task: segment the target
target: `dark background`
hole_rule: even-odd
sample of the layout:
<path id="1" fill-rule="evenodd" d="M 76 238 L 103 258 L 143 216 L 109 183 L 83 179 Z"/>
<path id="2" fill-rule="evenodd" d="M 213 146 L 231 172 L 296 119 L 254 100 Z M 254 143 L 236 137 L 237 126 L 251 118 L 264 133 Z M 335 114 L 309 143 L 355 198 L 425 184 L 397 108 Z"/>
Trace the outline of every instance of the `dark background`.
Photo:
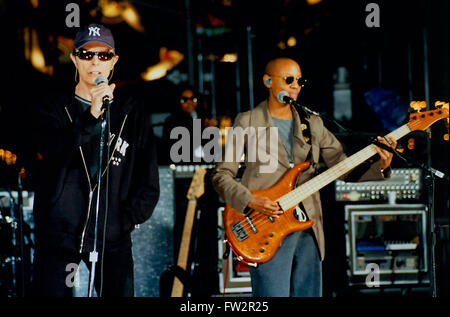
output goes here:
<path id="1" fill-rule="evenodd" d="M 298 61 L 310 84 L 302 90 L 299 100 L 314 110 L 333 115 L 333 77 L 338 67 L 343 66 L 348 69 L 352 93 L 352 119 L 341 123 L 358 134 L 377 135 L 387 132 L 381 117 L 365 102 L 364 93 L 375 88 L 394 90 L 407 106 L 410 100 L 429 100 L 431 104 L 438 100 L 449 101 L 449 29 L 448 24 L 449 0 L 418 1 L 340 1 L 324 0 L 315 5 L 299 0 L 265 0 L 251 1 L 199 0 L 183 1 L 150 0 L 146 1 L 130 1 L 138 11 L 146 33 L 139 33 L 124 22 L 107 24 L 114 34 L 120 58 L 112 81 L 134 94 L 156 113 L 164 113 L 175 106 L 177 84 L 165 78 L 149 82 L 142 81 L 139 76 L 149 66 L 159 62 L 159 49 L 163 46 L 184 53 L 185 59 L 169 73 L 179 72 L 202 92 L 204 106 L 215 110 L 218 119 L 224 116 L 234 117 L 238 112 L 250 109 L 252 99 L 254 107 L 267 96 L 262 82 L 262 73 L 265 65 L 272 57 L 289 56 Z M 93 22 L 103 22 L 96 1 L 39 1 L 38 8 L 33 8 L 30 1 L 21 0 L 11 1 L 0 0 L 1 67 L 0 124 L 0 147 L 18 154 L 20 164 L 33 166 L 34 153 L 29 153 L 29 129 L 31 119 L 27 114 L 28 106 L 54 92 L 74 92 L 74 67 L 69 63 L 59 63 L 58 35 L 73 39 L 78 29 L 66 27 L 66 5 L 71 2 L 78 3 L 81 10 L 81 25 Z M 328 250 L 324 273 L 325 295 L 340 294 L 345 284 L 345 273 L 337 263 L 342 263 L 342 207 L 334 202 L 332 189 L 328 186 L 323 192 Z M 448 174 L 448 142 L 441 138 L 447 129 L 441 121 L 433 126 L 430 151 L 426 151 L 427 137 L 422 133 L 415 133 L 417 148 L 406 153 Z M 24 28 L 36 29 L 47 65 L 54 66 L 53 76 L 45 75 L 34 69 L 24 55 Z M 436 198 L 435 208 L 438 222 L 448 226 L 448 182 L 438 181 Z M 344 133 L 332 124 L 326 124 L 343 143 L 349 153 L 365 144 L 361 139 Z M 381 28 L 368 28 L 365 23 L 367 4 L 373 2 L 380 6 Z M 213 81 L 200 82 L 198 55 L 203 58 L 203 73 L 214 72 Z M 238 63 L 221 63 L 220 59 L 224 53 L 238 53 Z M 297 46 L 282 49 L 277 45 L 291 36 L 296 36 Z M 448 263 L 442 273 L 442 289 L 448 293 Z M 200 33 L 201 28 L 213 31 L 225 30 L 224 34 L 209 36 Z M 31 188 L 33 174 L 31 170 L 24 184 Z M 405 167 L 404 163 L 394 160 L 393 167 Z M 249 65 L 249 34 L 251 34 L 251 52 Z M 448 257 L 448 239 L 445 246 Z"/>

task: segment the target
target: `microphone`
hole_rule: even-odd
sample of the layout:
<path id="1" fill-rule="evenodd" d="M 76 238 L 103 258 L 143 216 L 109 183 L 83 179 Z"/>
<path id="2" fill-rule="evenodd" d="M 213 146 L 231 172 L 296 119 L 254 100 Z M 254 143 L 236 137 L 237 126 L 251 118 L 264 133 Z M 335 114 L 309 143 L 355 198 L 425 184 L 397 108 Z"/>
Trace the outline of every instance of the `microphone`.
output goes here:
<path id="1" fill-rule="evenodd" d="M 106 83 L 108 86 L 108 79 L 104 76 L 100 76 L 96 78 L 94 82 L 95 82 L 95 85 L 99 85 L 102 83 Z M 102 108 L 102 110 L 107 108 L 109 106 L 110 102 L 110 100 L 108 96 L 106 94 L 102 99 L 103 103 Z"/>
<path id="2" fill-rule="evenodd" d="M 289 94 L 285 91 L 281 91 L 277 96 L 277 100 L 282 103 L 287 103 L 291 104 L 295 102 L 292 98 L 290 98 Z"/>
<path id="3" fill-rule="evenodd" d="M 299 104 L 293 99 L 292 99 L 286 91 L 281 91 L 277 96 L 277 100 L 282 103 L 287 103 L 291 105 L 299 107 L 305 111 L 306 113 L 313 114 L 319 116 L 320 116 L 320 114 L 316 112 L 311 110 L 305 106 Z"/>

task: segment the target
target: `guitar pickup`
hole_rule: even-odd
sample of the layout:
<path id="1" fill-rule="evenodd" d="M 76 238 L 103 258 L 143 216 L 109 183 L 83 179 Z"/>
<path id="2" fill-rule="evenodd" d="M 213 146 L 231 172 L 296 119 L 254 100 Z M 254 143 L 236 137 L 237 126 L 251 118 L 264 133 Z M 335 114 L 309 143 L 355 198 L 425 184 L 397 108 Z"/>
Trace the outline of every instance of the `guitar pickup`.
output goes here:
<path id="1" fill-rule="evenodd" d="M 250 226 L 251 230 L 255 233 L 259 232 L 258 231 L 256 227 L 253 223 L 250 217 L 246 216 L 248 217 L 245 217 L 247 222 Z"/>
<path id="2" fill-rule="evenodd" d="M 248 238 L 248 234 L 244 227 L 243 226 L 239 220 L 231 225 L 232 232 L 233 232 L 239 241 L 242 241 Z"/>

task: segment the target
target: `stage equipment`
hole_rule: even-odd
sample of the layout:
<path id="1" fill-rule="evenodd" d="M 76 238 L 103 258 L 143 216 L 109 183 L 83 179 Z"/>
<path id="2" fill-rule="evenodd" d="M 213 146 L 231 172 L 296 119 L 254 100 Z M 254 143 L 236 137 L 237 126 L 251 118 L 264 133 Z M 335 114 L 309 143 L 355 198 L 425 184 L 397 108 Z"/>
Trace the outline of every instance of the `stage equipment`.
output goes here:
<path id="1" fill-rule="evenodd" d="M 375 272 L 378 276 L 379 285 L 416 284 L 424 284 L 429 283 L 428 272 L 427 222 L 427 208 L 421 204 L 387 205 L 345 205 L 346 251 L 346 255 L 349 267 L 347 274 L 349 278 L 349 285 L 368 285 L 367 280 L 370 269 L 374 264 L 379 269 Z"/>
<path id="2" fill-rule="evenodd" d="M 390 178 L 378 181 L 362 182 L 353 183 L 336 180 L 335 185 L 335 195 L 336 201 L 351 202 L 373 201 L 380 202 L 389 202 L 392 204 L 398 201 L 417 201 L 421 199 L 423 190 L 422 179 L 422 170 L 415 168 L 401 168 L 392 170 Z"/>
<path id="3" fill-rule="evenodd" d="M 178 255 L 177 266 L 186 272 L 187 268 L 193 225 L 196 212 L 197 200 L 204 192 L 204 177 L 206 173 L 206 169 L 200 168 L 196 170 L 196 171 L 193 177 L 187 194 L 188 206 L 186 213 L 180 249 Z M 172 290 L 171 297 L 182 297 L 185 286 L 176 275 L 175 277 Z"/>
<path id="4" fill-rule="evenodd" d="M 218 245 L 219 273 L 219 289 L 221 294 L 230 293 L 251 293 L 252 289 L 250 275 L 248 265 L 239 260 L 237 256 L 233 253 L 227 244 L 223 225 L 222 216 L 224 207 L 220 207 L 217 211 L 219 236 Z"/>
<path id="5" fill-rule="evenodd" d="M 176 179 L 191 178 L 192 178 L 196 170 L 201 169 L 210 169 L 214 168 L 215 165 L 211 164 L 189 165 L 177 165 L 173 164 L 169 166 L 174 172 L 174 176 Z"/>
<path id="6" fill-rule="evenodd" d="M 0 290 L 0 296 L 15 297 L 23 297 L 26 288 L 30 281 L 31 269 L 34 253 L 34 221 L 32 212 L 34 199 L 34 192 L 22 191 L 19 196 L 19 191 L 0 191 Z M 21 210 L 22 217 L 19 215 L 19 199 L 22 199 Z M 20 217 L 22 220 L 22 228 L 20 231 Z"/>

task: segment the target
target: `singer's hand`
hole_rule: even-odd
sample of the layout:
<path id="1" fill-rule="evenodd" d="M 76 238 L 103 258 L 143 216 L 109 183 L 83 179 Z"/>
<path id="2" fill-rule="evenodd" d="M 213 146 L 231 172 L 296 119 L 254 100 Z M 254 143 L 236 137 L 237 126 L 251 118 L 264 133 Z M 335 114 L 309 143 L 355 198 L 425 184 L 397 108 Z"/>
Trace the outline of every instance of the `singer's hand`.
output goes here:
<path id="1" fill-rule="evenodd" d="M 106 96 L 111 100 L 113 99 L 113 92 L 115 88 L 115 84 L 112 84 L 108 85 L 105 83 L 101 83 L 90 90 L 91 98 L 91 106 L 90 111 L 93 116 L 98 119 L 103 113 L 105 109 L 102 109 L 103 101 L 103 97 Z"/>

